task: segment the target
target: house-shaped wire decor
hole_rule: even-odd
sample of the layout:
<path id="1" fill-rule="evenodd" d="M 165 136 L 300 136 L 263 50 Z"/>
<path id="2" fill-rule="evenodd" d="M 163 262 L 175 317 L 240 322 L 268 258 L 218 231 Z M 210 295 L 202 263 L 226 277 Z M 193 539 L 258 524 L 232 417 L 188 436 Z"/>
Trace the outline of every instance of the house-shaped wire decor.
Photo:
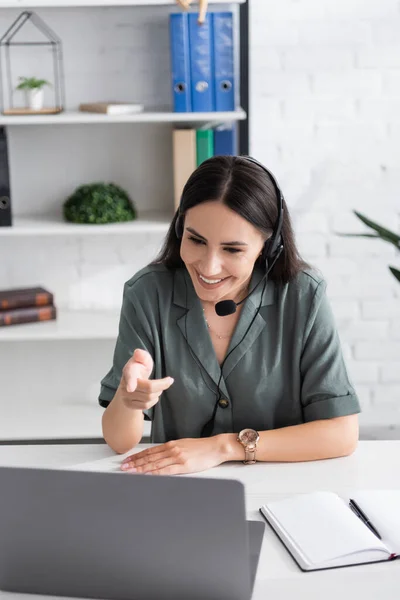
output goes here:
<path id="1" fill-rule="evenodd" d="M 61 40 L 43 20 L 35 13 L 31 11 L 23 11 L 0 39 L 0 79 L 1 83 L 0 104 L 0 109 L 3 114 L 8 115 L 37 114 L 54 114 L 63 111 L 65 104 L 65 91 L 63 57 Z M 37 46 L 46 47 L 51 51 L 52 64 L 48 67 L 52 73 L 49 89 L 52 91 L 54 101 L 51 106 L 43 107 L 17 107 L 15 101 L 16 86 L 18 82 L 14 77 L 12 59 L 17 47 L 25 47 Z M 22 41 L 14 39 L 16 35 L 28 22 L 32 23 L 43 39 L 38 40 Z M 18 73 L 20 77 L 28 73 Z"/>

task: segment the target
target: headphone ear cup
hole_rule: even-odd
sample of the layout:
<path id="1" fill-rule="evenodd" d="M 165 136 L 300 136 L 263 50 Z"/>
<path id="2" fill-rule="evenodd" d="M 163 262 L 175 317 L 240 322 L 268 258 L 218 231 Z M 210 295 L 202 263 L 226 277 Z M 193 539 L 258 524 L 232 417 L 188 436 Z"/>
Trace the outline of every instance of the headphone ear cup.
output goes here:
<path id="1" fill-rule="evenodd" d="M 271 244 L 271 242 L 269 238 L 265 243 L 262 251 L 262 255 L 263 259 L 267 260 L 269 256 Z"/>
<path id="2" fill-rule="evenodd" d="M 273 259 L 276 255 L 279 250 L 280 254 L 281 250 L 278 249 L 283 245 L 282 240 L 282 236 L 278 234 L 278 238 L 273 236 L 267 241 L 268 245 L 268 253 L 267 258 L 269 259 Z"/>
<path id="3" fill-rule="evenodd" d="M 284 248 L 282 241 L 282 237 L 280 236 L 272 245 L 272 238 L 268 239 L 265 243 L 262 253 L 262 259 L 265 260 L 266 270 L 268 272 L 269 265 L 275 263 L 278 259 L 282 252 Z"/>

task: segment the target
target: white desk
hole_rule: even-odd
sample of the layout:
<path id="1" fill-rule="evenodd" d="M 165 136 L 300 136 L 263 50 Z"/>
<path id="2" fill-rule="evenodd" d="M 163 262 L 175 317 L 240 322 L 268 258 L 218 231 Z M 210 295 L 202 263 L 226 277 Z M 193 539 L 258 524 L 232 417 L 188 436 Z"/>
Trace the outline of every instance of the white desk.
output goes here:
<path id="1" fill-rule="evenodd" d="M 315 490 L 331 490 L 341 493 L 358 488 L 387 488 L 400 489 L 400 441 L 363 441 L 353 455 L 346 458 L 298 464 L 258 464 L 250 467 L 237 463 L 230 463 L 200 474 L 197 476 L 236 478 L 245 483 L 248 518 L 262 519 L 258 511 L 259 506 L 265 501 L 282 495 Z M 265 534 L 254 592 L 253 600 L 290 600 L 295 599 L 318 600 L 398 600 L 400 596 L 400 562 L 382 563 L 310 573 L 302 573 L 293 560 L 268 526 L 266 526 Z M 101 445 L 49 445 L 45 446 L 0 446 L 0 465 L 54 466 L 64 467 L 113 455 L 108 447 Z M 34 600 L 35 596 L 0 592 L 0 600 Z M 52 600 L 48 596 L 42 600 Z"/>

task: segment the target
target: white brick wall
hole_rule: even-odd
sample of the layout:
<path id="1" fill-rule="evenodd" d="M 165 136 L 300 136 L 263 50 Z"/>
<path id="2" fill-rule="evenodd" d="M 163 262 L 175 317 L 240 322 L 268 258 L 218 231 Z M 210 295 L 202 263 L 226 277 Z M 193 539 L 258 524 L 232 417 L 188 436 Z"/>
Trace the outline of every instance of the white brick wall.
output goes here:
<path id="1" fill-rule="evenodd" d="M 298 242 L 304 257 L 322 271 L 328 281 L 328 291 L 343 344 L 349 372 L 360 396 L 364 411 L 361 417 L 362 431 L 367 436 L 400 436 L 400 286 L 389 273 L 387 266 L 400 264 L 393 247 L 376 240 L 343 238 L 340 233 L 366 231 L 351 210 L 356 209 L 392 229 L 399 230 L 400 184 L 400 158 L 398 141 L 400 133 L 400 4 L 395 0 L 347 0 L 343 2 L 328 0 L 251 0 L 251 152 L 274 171 L 280 182 L 293 215 Z"/>

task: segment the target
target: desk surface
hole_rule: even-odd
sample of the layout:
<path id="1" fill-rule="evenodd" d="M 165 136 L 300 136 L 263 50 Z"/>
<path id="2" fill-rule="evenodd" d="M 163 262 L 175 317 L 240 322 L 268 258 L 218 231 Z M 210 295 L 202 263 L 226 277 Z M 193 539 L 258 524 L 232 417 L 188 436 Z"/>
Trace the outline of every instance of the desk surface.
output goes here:
<path id="1" fill-rule="evenodd" d="M 261 519 L 258 510 L 259 506 L 266 501 L 288 494 L 311 491 L 316 489 L 336 491 L 340 494 L 356 489 L 365 488 L 374 489 L 385 488 L 400 489 L 400 441 L 363 441 L 352 456 L 340 459 L 292 464 L 257 464 L 249 467 L 239 463 L 229 463 L 202 473 L 197 476 L 235 478 L 245 483 L 248 518 Z M 267 525 L 264 539 L 253 597 L 253 600 L 283 600 L 295 598 L 311 600 L 354 600 L 360 598 L 364 600 L 374 600 L 378 598 L 393 600 L 400 598 L 400 561 L 359 566 L 355 567 L 308 573 L 302 572 Z M 113 454 L 108 447 L 101 445 L 49 445 L 45 446 L 0 446 L 0 465 L 66 467 L 85 462 L 108 457 Z M 0 600 L 34 600 L 35 596 L 0 592 Z"/>

